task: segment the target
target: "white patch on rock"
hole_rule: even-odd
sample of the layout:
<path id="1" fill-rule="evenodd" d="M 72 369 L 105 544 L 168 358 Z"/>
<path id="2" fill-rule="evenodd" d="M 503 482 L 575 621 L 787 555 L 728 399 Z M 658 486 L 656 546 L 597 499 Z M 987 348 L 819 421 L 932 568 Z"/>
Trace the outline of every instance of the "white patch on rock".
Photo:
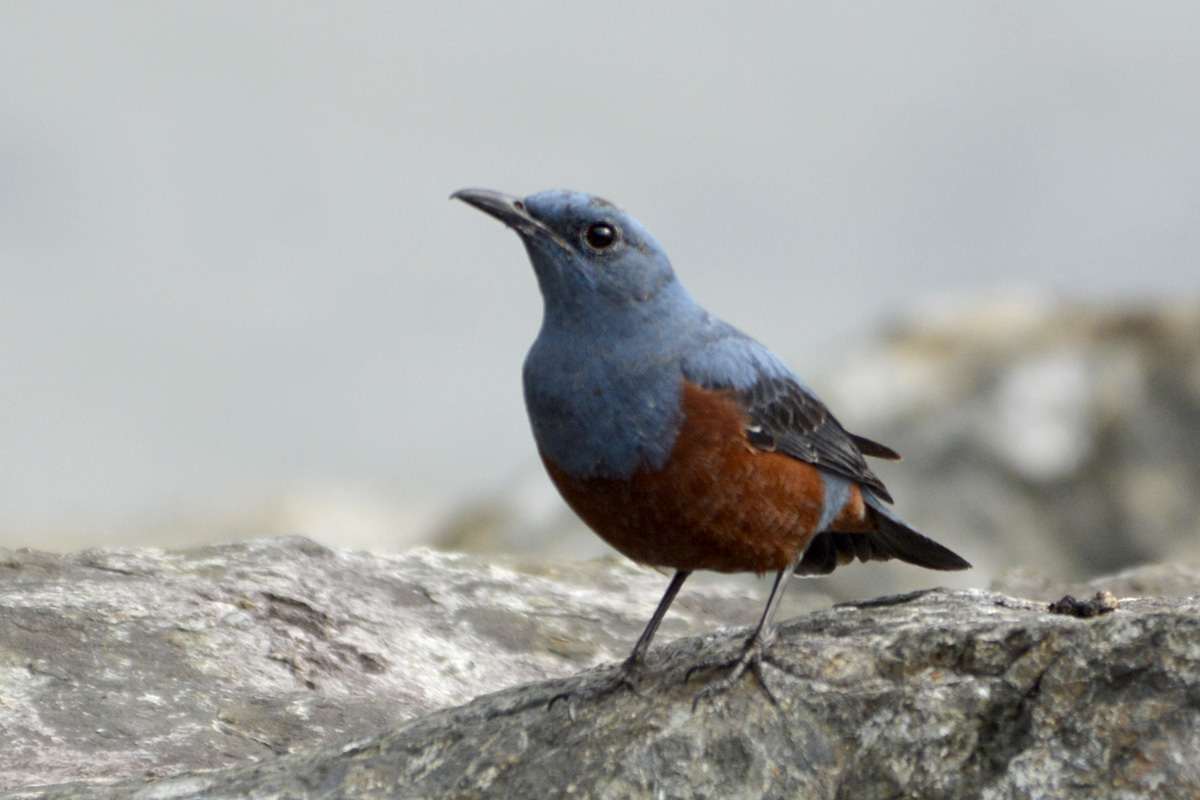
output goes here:
<path id="1" fill-rule="evenodd" d="M 1094 441 L 1094 422 L 1092 412 L 1093 381 L 1086 358 L 1078 352 L 1058 352 L 1018 363 L 1002 375 L 995 392 L 991 418 L 984 431 L 989 443 L 1011 468 L 1031 481 L 1050 481 L 1067 476 L 1079 468 L 1092 452 Z"/>

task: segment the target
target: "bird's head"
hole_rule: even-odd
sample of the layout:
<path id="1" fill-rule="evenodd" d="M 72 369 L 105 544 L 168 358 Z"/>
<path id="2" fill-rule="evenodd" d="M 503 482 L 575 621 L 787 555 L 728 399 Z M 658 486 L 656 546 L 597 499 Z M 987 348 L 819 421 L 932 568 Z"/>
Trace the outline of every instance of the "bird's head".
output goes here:
<path id="1" fill-rule="evenodd" d="M 522 238 L 535 271 L 549 313 L 584 314 L 649 303 L 677 281 L 664 251 L 638 222 L 612 204 L 598 197 L 562 190 L 545 191 L 522 199 L 487 190 L 465 189 L 452 195 L 502 221 Z"/>

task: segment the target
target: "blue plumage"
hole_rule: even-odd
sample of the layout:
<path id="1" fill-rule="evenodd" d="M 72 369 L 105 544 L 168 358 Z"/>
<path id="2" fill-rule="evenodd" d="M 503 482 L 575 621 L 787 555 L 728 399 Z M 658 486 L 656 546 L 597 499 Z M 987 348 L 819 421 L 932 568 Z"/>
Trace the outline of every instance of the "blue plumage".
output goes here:
<path id="1" fill-rule="evenodd" d="M 962 558 L 911 529 L 883 505 L 892 498 L 863 457 L 899 458 L 890 448 L 849 433 L 770 349 L 701 308 L 680 284 L 664 251 L 638 222 L 605 200 L 559 189 L 520 199 L 485 190 L 463 190 L 455 196 L 505 222 L 521 236 L 544 298 L 543 324 L 523 366 L 525 399 L 536 442 L 558 488 L 591 527 L 632 558 L 678 569 L 676 577 L 622 672 L 622 681 L 639 668 L 663 614 L 691 569 L 779 571 L 771 599 L 747 650 L 718 688 L 727 688 L 747 666 L 755 669 L 772 634 L 771 621 L 781 593 L 792 573 L 822 574 L 852 560 L 899 559 L 938 570 L 968 567 Z"/>

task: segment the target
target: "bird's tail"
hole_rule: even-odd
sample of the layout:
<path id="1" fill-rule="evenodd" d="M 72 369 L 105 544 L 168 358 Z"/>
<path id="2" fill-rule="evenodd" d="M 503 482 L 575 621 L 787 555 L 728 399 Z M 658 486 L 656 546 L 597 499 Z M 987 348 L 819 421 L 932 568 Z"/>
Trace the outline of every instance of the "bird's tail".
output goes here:
<path id="1" fill-rule="evenodd" d="M 938 570 L 961 570 L 970 568 L 971 564 L 951 550 L 911 528 L 865 488 L 862 495 L 871 512 L 876 527 L 869 531 L 848 533 L 833 531 L 819 532 L 812 540 L 795 572 L 802 575 L 816 575 L 829 574 L 837 567 L 854 561 L 885 561 L 895 559 L 926 568 Z"/>

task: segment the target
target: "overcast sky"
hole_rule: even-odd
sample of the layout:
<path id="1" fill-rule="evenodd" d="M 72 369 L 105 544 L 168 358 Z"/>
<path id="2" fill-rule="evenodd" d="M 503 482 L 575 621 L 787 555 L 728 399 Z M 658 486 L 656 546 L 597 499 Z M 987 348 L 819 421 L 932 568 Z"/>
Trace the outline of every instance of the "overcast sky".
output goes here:
<path id="1" fill-rule="evenodd" d="M 168 508 L 202 509 L 323 482 L 443 504 L 497 485 L 534 458 L 520 394 L 520 363 L 540 321 L 536 286 L 515 235 L 447 196 L 465 185 L 524 194 L 559 186 L 600 194 L 635 214 L 667 249 L 682 280 L 712 310 L 767 342 L 814 385 L 846 343 L 933 300 L 1017 288 L 1099 299 L 1157 298 L 1196 292 L 1200 268 L 1200 5 L 1191 2 L 801 3 L 354 2 L 0 2 L 0 544 L 25 544 L 55 526 L 130 520 Z"/>

